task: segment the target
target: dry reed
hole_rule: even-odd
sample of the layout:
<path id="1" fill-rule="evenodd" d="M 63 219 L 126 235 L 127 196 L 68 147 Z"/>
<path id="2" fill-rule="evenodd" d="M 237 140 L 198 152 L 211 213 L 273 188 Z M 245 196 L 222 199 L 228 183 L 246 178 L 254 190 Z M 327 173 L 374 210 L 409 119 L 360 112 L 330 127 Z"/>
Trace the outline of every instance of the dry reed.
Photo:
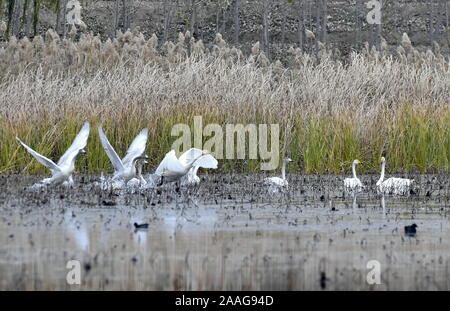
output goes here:
<path id="1" fill-rule="evenodd" d="M 98 36 L 82 33 L 78 40 L 61 38 L 50 29 L 44 37 L 38 36 L 32 40 L 11 38 L 0 51 L 0 172 L 26 171 L 37 174 L 45 170 L 14 141 L 16 134 L 38 151 L 56 159 L 68 146 L 83 122 L 90 121 L 94 127 L 101 121 L 121 155 L 141 127 L 149 127 L 151 135 L 147 146 L 152 169 L 170 148 L 175 137 L 169 136 L 172 126 L 180 122 L 191 124 L 194 115 L 203 115 L 203 123 L 280 123 L 283 151 L 300 164 L 291 168 L 310 173 L 338 172 L 348 171 L 350 161 L 355 158 L 365 159 L 369 164 L 363 170 L 370 172 L 378 171 L 377 160 L 381 154 L 386 154 L 390 169 L 397 171 L 447 171 L 450 166 L 450 111 L 448 97 L 450 93 L 450 69 L 448 59 L 441 54 L 438 46 L 425 52 L 416 51 L 404 36 L 398 50 L 392 54 L 382 45 L 381 51 L 367 48 L 361 53 L 354 52 L 345 60 L 321 43 L 317 54 L 307 54 L 298 49 L 290 48 L 290 63 L 270 62 L 256 43 L 247 57 L 239 49 L 229 47 L 219 34 L 209 49 L 202 42 L 194 40 L 189 33 L 180 34 L 177 42 L 167 42 L 159 47 L 156 35 L 147 39 L 137 30 L 117 33 L 115 39 L 102 42 Z M 97 133 L 92 132 L 88 146 L 89 158 L 82 160 L 85 171 L 94 172 L 111 166 L 98 141 Z M 258 161 L 222 161 L 222 170 L 258 171 Z"/>

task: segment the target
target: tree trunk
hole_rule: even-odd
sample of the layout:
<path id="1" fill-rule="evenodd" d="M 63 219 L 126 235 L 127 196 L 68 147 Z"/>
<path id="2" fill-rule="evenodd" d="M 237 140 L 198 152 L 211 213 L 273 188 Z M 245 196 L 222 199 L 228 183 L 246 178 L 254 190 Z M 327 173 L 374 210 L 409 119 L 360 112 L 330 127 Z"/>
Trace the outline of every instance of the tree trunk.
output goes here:
<path id="1" fill-rule="evenodd" d="M 322 42 L 325 43 L 326 43 L 327 39 L 327 30 L 328 12 L 328 5 L 327 0 L 322 0 L 322 22 L 322 36 L 321 34 Z"/>
<path id="2" fill-rule="evenodd" d="M 299 48 L 303 50 L 303 45 L 304 35 L 303 37 L 304 31 L 304 25 L 305 15 L 304 4 L 304 0 L 299 0 L 298 9 L 298 34 L 299 44 Z"/>
<path id="3" fill-rule="evenodd" d="M 56 0 L 55 8 L 56 14 L 56 21 L 55 30 L 60 36 L 61 12 L 61 0 Z"/>
<path id="4" fill-rule="evenodd" d="M 15 0 L 14 16 L 13 21 L 12 34 L 17 37 L 19 36 L 21 22 L 20 17 L 22 9 L 22 0 Z"/>
<path id="5" fill-rule="evenodd" d="M 191 10 L 190 8 L 191 13 L 190 17 L 188 30 L 190 31 L 191 35 L 195 34 L 194 33 L 194 30 L 197 22 L 196 19 L 197 15 L 196 8 L 196 0 L 191 0 Z"/>
<path id="6" fill-rule="evenodd" d="M 382 15 L 384 11 L 383 8 L 383 1 L 381 0 L 379 0 L 382 9 L 381 10 L 381 19 L 380 23 L 376 25 L 376 46 L 379 51 L 381 47 L 382 25 L 382 19 L 383 15 Z"/>
<path id="7" fill-rule="evenodd" d="M 356 41 L 355 42 L 356 47 L 358 47 L 362 44 L 363 38 L 363 22 L 362 20 L 365 15 L 364 12 L 364 0 L 357 0 L 356 15 L 356 24 L 357 36 L 355 36 Z"/>
<path id="8" fill-rule="evenodd" d="M 321 29 L 321 0 L 316 0 L 315 4 L 316 6 L 316 38 L 317 36 L 316 45 L 316 50 L 317 48 L 317 43 L 318 41 L 322 41 L 321 34 L 322 34 Z"/>
<path id="9" fill-rule="evenodd" d="M 219 25 L 219 18 L 221 10 L 219 4 L 216 4 L 216 30 L 216 34 L 219 33 L 220 30 Z"/>
<path id="10" fill-rule="evenodd" d="M 8 6 L 8 10 L 7 14 L 8 18 L 7 23 L 6 37 L 9 37 L 12 30 L 13 25 L 15 2 L 15 0 L 9 0 Z"/>
<path id="11" fill-rule="evenodd" d="M 27 12 L 29 1 L 30 0 L 24 0 L 24 4 L 22 10 L 22 16 L 21 20 L 20 29 L 21 30 L 23 29 L 26 23 L 27 19 Z M 26 32 L 25 35 L 27 35 Z"/>
<path id="12" fill-rule="evenodd" d="M 430 0 L 428 1 L 429 5 L 428 11 L 429 19 L 429 33 L 430 41 L 434 40 L 434 23 L 433 25 L 434 17 L 434 1 L 432 0 Z"/>
<path id="13" fill-rule="evenodd" d="M 127 16 L 126 3 L 127 2 L 126 0 L 122 0 L 122 31 L 126 31 Z"/>
<path id="14" fill-rule="evenodd" d="M 64 23 L 63 21 L 63 37 L 65 38 L 67 34 L 68 30 L 68 24 L 66 19 L 67 9 L 68 0 L 64 0 L 63 3 L 63 9 L 62 11 Z"/>
<path id="15" fill-rule="evenodd" d="M 163 38 L 162 43 L 164 43 L 168 40 L 170 32 L 170 28 L 172 16 L 173 6 L 172 2 L 166 1 L 164 1 L 164 10 L 165 14 L 164 23 L 164 27 Z"/>
<path id="16" fill-rule="evenodd" d="M 117 28 L 118 28 L 119 24 L 119 18 L 120 20 L 119 13 L 119 1 L 121 0 L 115 0 L 114 4 L 114 8 L 112 28 L 110 33 L 110 37 L 112 38 L 115 37 Z"/>
<path id="17" fill-rule="evenodd" d="M 32 15 L 33 10 L 32 1 L 26 1 L 28 2 L 26 7 L 25 22 L 25 27 L 24 31 L 26 36 L 29 37 L 33 36 L 32 35 L 31 28 L 32 30 L 32 21 L 33 13 Z"/>
<path id="18" fill-rule="evenodd" d="M 34 0 L 33 13 L 33 33 L 35 37 L 38 33 L 39 14 L 40 10 L 40 4 L 41 0 Z"/>
<path id="19" fill-rule="evenodd" d="M 449 7 L 449 2 L 445 0 L 442 1 L 445 1 L 445 9 L 446 15 L 445 13 L 446 23 L 446 31 L 448 32 L 450 31 L 449 22 L 449 12 L 448 5 Z M 446 36 L 448 41 L 450 40 L 450 35 L 448 35 Z M 450 49 L 450 44 L 448 46 Z"/>
<path id="20" fill-rule="evenodd" d="M 234 10 L 234 14 L 233 18 L 234 22 L 234 44 L 237 45 L 239 44 L 240 23 L 239 18 L 240 4 L 240 0 L 235 0 Z"/>
<path id="21" fill-rule="evenodd" d="M 269 3 L 267 3 L 271 0 L 264 0 L 263 7 L 263 21 L 262 19 L 263 25 L 262 33 L 263 39 L 263 50 L 267 57 L 268 59 L 269 57 L 269 42 L 268 23 Z"/>
<path id="22" fill-rule="evenodd" d="M 3 8 L 4 0 L 0 0 L 0 19 L 2 17 L 3 13 Z"/>
<path id="23" fill-rule="evenodd" d="M 222 22 L 218 32 L 224 35 L 226 28 L 226 24 L 228 21 L 228 14 L 226 9 L 222 9 Z"/>

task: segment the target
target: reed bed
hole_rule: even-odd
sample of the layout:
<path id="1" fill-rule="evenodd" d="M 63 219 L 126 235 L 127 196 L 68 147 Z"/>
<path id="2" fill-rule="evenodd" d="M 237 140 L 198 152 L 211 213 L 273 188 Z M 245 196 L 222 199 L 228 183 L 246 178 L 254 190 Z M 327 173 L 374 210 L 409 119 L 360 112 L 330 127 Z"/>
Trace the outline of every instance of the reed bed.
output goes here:
<path id="1" fill-rule="evenodd" d="M 290 169 L 307 173 L 341 173 L 350 171 L 350 163 L 355 157 L 365 161 L 362 172 L 378 172 L 380 155 L 387 155 L 389 171 L 424 172 L 448 171 L 450 167 L 450 68 L 448 58 L 442 55 L 437 45 L 431 50 L 419 52 L 404 39 L 396 51 L 388 51 L 383 44 L 380 51 L 367 48 L 362 52 L 355 52 L 344 58 L 336 51 L 321 44 L 318 53 L 308 54 L 294 48 L 289 50 L 291 56 L 289 62 L 269 61 L 256 43 L 250 55 L 228 45 L 218 34 L 214 42 L 207 47 L 203 42 L 194 40 L 189 33 L 179 35 L 178 41 L 161 44 L 155 35 L 147 39 L 137 30 L 119 34 L 112 40 L 102 41 L 96 35 L 71 33 L 72 37 L 63 39 L 50 29 L 44 37 L 37 36 L 33 40 L 10 38 L 0 50 L 0 173 L 13 172 L 41 173 L 46 170 L 28 155 L 15 140 L 17 136 L 41 153 L 57 159 L 70 144 L 83 122 L 91 121 L 92 129 L 87 149 L 89 156 L 79 161 L 78 170 L 91 173 L 112 168 L 100 144 L 96 130 L 97 124 L 101 123 L 120 156 L 125 153 L 128 145 L 141 128 L 148 127 L 150 132 L 147 148 L 150 170 L 156 167 L 175 139 L 170 134 L 173 125 L 179 123 L 193 124 L 193 116 L 203 116 L 203 123 L 279 124 L 281 152 L 290 156 L 296 163 Z M 258 160 L 222 160 L 219 167 L 224 171 L 252 172 L 260 169 Z"/>

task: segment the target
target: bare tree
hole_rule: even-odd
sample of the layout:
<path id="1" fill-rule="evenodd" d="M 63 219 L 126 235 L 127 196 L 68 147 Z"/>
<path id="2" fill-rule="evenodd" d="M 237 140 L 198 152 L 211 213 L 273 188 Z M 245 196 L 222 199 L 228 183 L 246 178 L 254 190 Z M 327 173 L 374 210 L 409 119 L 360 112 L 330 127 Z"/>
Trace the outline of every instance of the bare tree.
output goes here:
<path id="1" fill-rule="evenodd" d="M 54 7 L 56 14 L 56 20 L 55 31 L 59 34 L 60 34 L 61 18 L 61 0 L 54 0 L 55 2 L 55 9 Z"/>
<path id="2" fill-rule="evenodd" d="M 271 8 L 272 0 L 263 0 L 262 15 L 262 47 L 264 52 L 268 58 L 270 57 L 269 50 L 269 12 Z"/>
<path id="3" fill-rule="evenodd" d="M 15 0 L 9 0 L 7 10 L 7 23 L 6 36 L 8 37 L 10 34 L 13 26 L 14 18 L 14 14 L 15 4 L 16 6 Z"/>
<path id="4" fill-rule="evenodd" d="M 20 17 L 22 9 L 22 1 L 24 0 L 15 0 L 14 15 L 12 27 L 12 33 L 14 36 L 18 36 L 20 31 L 20 26 L 21 24 Z"/>
<path id="5" fill-rule="evenodd" d="M 304 4 L 305 0 L 299 0 L 298 3 L 298 19 L 297 17 L 298 25 L 298 32 L 299 48 L 302 49 L 303 49 L 304 40 L 304 36 L 303 36 L 305 29 L 305 8 Z"/>
<path id="6" fill-rule="evenodd" d="M 434 26 L 434 20 L 435 16 L 434 9 L 434 0 L 428 0 L 428 8 L 429 26 L 429 34 L 430 40 L 434 40 L 434 31 L 435 33 Z"/>
<path id="7" fill-rule="evenodd" d="M 162 42 L 164 43 L 168 40 L 170 32 L 170 27 L 172 20 L 173 15 L 177 4 L 175 1 L 164 1 L 164 27 L 163 38 Z"/>
<path id="8" fill-rule="evenodd" d="M 35 37 L 38 33 L 38 30 L 39 16 L 41 0 L 33 0 L 33 33 Z"/>
<path id="9" fill-rule="evenodd" d="M 355 46 L 360 46 L 360 45 L 363 40 L 363 16 L 365 16 L 364 11 L 364 0 L 357 0 L 356 5 L 356 12 L 355 10 L 356 22 L 355 24 L 356 28 L 357 36 L 355 36 Z"/>
<path id="10" fill-rule="evenodd" d="M 233 19 L 234 23 L 234 44 L 237 45 L 239 44 L 240 23 L 239 18 L 240 4 L 240 0 L 235 0 L 234 3 Z"/>
<path id="11" fill-rule="evenodd" d="M 0 0 L 0 19 L 2 17 L 4 8 L 4 0 Z"/>
<path id="12" fill-rule="evenodd" d="M 322 41 L 321 34 L 322 36 L 321 25 L 321 3 L 322 5 L 321 0 L 316 0 L 315 2 L 316 8 L 315 6 L 316 16 L 316 35 L 318 39 L 318 41 Z M 316 45 L 317 48 L 317 43 Z M 317 42 L 317 40 L 315 41 Z"/>
<path id="13" fill-rule="evenodd" d="M 280 4 L 280 9 L 282 17 L 281 28 L 281 42 L 283 46 L 285 43 L 286 28 L 287 16 L 287 5 L 293 2 L 291 0 L 285 1 L 282 0 Z"/>
<path id="14" fill-rule="evenodd" d="M 24 26 L 24 30 L 25 36 L 30 37 L 31 37 L 32 33 L 31 31 L 32 27 L 32 16 L 33 18 L 32 10 L 33 12 L 32 0 L 27 0 L 25 4 L 24 10 L 24 14 L 23 18 L 25 20 L 23 21 L 25 28 Z"/>
<path id="15" fill-rule="evenodd" d="M 127 12 L 126 9 L 126 5 L 127 1 L 126 0 L 122 0 L 122 30 L 125 30 L 126 25 L 126 21 L 127 15 L 126 17 Z"/>
<path id="16" fill-rule="evenodd" d="M 321 28 L 322 32 L 321 37 L 322 42 L 324 42 L 325 43 L 327 39 L 327 31 L 328 13 L 328 4 L 327 0 L 322 0 L 322 24 Z"/>
<path id="17" fill-rule="evenodd" d="M 378 50 L 380 50 L 381 43 L 382 31 L 382 19 L 376 26 L 376 45 Z M 383 2 L 382 0 L 379 0 L 381 7 L 382 8 L 383 8 L 384 3 Z M 383 14 L 384 10 L 383 9 L 381 10 L 381 14 Z M 381 16 L 381 17 L 382 18 L 384 16 Z"/>

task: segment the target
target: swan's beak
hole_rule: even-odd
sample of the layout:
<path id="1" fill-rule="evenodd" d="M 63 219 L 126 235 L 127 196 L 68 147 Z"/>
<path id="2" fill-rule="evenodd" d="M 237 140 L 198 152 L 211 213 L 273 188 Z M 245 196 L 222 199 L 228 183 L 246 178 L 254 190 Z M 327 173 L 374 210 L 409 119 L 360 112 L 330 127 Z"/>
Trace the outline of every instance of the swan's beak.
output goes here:
<path id="1" fill-rule="evenodd" d="M 380 163 L 381 163 L 385 162 L 385 158 L 383 157 L 380 158 Z"/>

